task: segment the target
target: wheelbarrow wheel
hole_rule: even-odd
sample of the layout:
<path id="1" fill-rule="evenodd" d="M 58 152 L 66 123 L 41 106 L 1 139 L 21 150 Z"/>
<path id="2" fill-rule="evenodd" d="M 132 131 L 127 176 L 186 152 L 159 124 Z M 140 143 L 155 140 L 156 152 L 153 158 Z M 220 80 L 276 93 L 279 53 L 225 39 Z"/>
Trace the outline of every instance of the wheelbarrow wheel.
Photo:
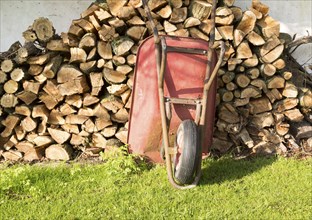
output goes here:
<path id="1" fill-rule="evenodd" d="M 177 148 L 177 152 L 174 157 L 173 164 L 174 162 L 174 174 L 175 178 L 178 182 L 182 184 L 186 184 L 191 183 L 194 179 L 196 172 L 198 166 L 200 161 L 201 151 L 199 143 L 199 133 L 196 125 L 194 121 L 190 120 L 185 120 L 180 124 L 178 129 L 175 142 L 175 147 Z"/>

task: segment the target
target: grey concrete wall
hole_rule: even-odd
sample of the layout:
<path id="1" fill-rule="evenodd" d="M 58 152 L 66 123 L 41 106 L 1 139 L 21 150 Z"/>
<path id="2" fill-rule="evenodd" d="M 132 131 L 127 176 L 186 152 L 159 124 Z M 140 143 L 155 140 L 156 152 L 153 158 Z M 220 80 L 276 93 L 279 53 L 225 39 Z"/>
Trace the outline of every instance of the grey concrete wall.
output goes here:
<path id="1" fill-rule="evenodd" d="M 44 17 L 48 17 L 53 23 L 57 33 L 59 33 L 67 31 L 72 20 L 79 18 L 81 12 L 87 8 L 93 1 L 91 0 L 8 0 L 0 0 L 0 51 L 6 51 L 12 43 L 18 40 L 23 42 L 22 33 L 28 26 L 32 24 L 35 19 L 41 16 Z M 281 22 L 281 31 L 293 34 L 297 33 L 300 36 L 306 35 L 307 31 L 312 35 L 312 0 L 262 0 L 262 2 L 270 6 L 270 15 Z M 296 56 L 300 58 L 301 62 L 305 62 L 308 58 L 312 56 L 312 44 L 311 46 L 307 46 L 296 53 Z M 252 0 L 236 0 L 235 5 L 240 7 L 244 10 L 250 7 Z"/>

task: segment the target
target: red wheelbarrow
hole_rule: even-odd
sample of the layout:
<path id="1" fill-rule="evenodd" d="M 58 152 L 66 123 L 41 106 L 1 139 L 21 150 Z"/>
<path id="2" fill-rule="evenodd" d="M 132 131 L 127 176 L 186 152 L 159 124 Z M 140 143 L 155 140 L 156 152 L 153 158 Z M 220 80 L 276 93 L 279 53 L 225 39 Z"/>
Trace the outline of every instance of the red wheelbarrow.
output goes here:
<path id="1" fill-rule="evenodd" d="M 202 156 L 207 154 L 212 141 L 213 126 L 214 122 L 216 89 L 216 76 L 224 55 L 224 46 L 222 42 L 218 63 L 216 53 L 213 48 L 214 42 L 214 30 L 210 35 L 209 46 L 206 41 L 199 39 L 168 36 L 159 36 L 146 1 L 143 0 L 144 7 L 152 26 L 154 36 L 146 39 L 138 49 L 132 97 L 132 103 L 129 122 L 128 142 L 130 151 L 147 157 L 154 162 L 161 162 L 165 159 L 169 181 L 174 187 L 179 189 L 192 188 L 198 184 L 201 174 L 201 164 Z M 214 0 L 212 14 L 214 20 L 216 4 Z"/>

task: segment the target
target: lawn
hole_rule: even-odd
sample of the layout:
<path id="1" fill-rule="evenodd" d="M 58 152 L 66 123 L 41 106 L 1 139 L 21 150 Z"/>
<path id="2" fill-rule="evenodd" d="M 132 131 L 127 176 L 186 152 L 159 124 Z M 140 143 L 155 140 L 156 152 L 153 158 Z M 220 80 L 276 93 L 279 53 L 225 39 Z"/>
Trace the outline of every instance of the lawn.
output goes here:
<path id="1" fill-rule="evenodd" d="M 203 177 L 199 186 L 192 190 L 180 191 L 172 188 L 167 180 L 165 168 L 159 165 L 148 169 L 142 166 L 135 166 L 131 158 L 111 160 L 106 163 L 94 164 L 61 163 L 46 165 L 16 165 L 12 166 L 0 165 L 0 219 L 157 219 L 295 219 L 312 219 L 312 159 L 301 160 L 280 158 L 260 158 L 248 160 L 235 160 L 229 157 L 225 157 L 217 160 L 208 159 L 203 162 Z"/>

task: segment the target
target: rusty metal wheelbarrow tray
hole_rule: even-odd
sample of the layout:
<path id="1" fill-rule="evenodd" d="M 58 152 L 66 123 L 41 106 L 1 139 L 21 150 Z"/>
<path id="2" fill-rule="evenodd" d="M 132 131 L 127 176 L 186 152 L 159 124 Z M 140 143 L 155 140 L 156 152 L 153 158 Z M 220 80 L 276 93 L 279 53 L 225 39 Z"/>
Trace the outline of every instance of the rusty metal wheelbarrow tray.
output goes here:
<path id="1" fill-rule="evenodd" d="M 129 122 L 128 143 L 132 152 L 147 156 L 151 160 L 155 162 L 163 162 L 160 153 L 162 142 L 162 135 L 161 116 L 159 102 L 157 65 L 156 61 L 154 40 L 151 36 L 143 42 L 138 49 L 132 97 L 132 103 Z M 201 99 L 203 94 L 203 90 L 205 75 L 207 64 L 207 55 L 208 45 L 206 41 L 200 39 L 164 36 L 168 48 L 184 48 L 194 50 L 203 51 L 203 54 L 195 54 L 172 51 L 167 53 L 167 63 L 164 78 L 164 93 L 165 97 L 191 99 Z M 209 91 L 208 100 L 208 105 L 206 111 L 206 128 L 204 132 L 205 137 L 202 147 L 203 154 L 207 154 L 212 141 L 215 108 L 216 86 L 216 81 L 215 79 Z M 171 123 L 170 122 L 169 135 L 170 145 L 173 144 L 177 129 L 180 124 L 183 120 L 190 119 L 195 120 L 196 109 L 194 105 L 186 105 L 173 105 Z M 210 62 L 216 64 L 216 53 Z"/>

